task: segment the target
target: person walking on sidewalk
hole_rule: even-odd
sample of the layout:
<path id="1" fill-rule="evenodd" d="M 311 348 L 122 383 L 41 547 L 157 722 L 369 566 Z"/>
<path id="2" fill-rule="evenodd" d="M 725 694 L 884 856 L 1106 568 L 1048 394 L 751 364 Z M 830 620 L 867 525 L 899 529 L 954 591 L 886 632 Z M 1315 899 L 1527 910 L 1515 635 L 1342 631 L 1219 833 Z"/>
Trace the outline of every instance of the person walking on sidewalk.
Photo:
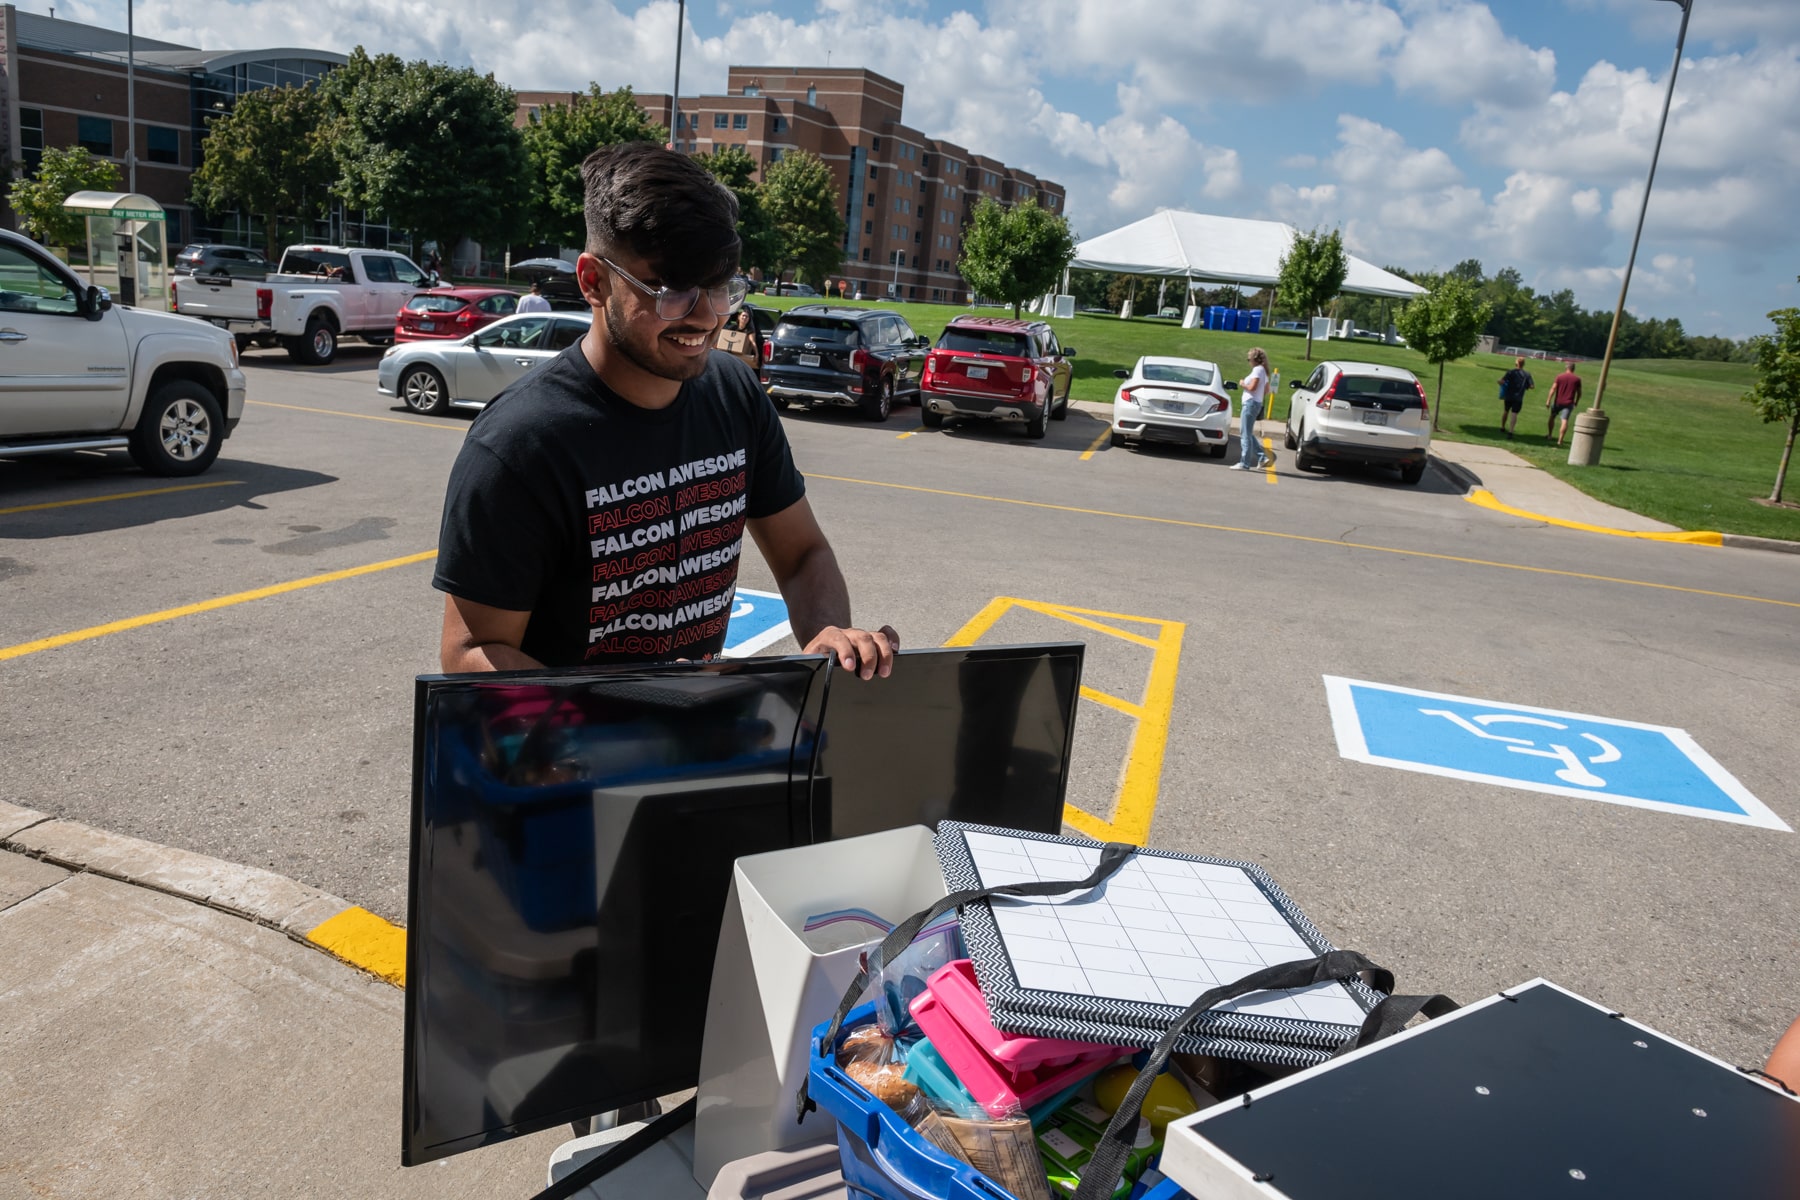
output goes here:
<path id="1" fill-rule="evenodd" d="M 1573 361 L 1565 363 L 1565 371 L 1554 378 L 1550 394 L 1547 398 L 1547 406 L 1550 410 L 1547 439 L 1554 435 L 1556 445 L 1561 446 L 1567 430 L 1569 419 L 1581 397 L 1582 384 Z"/>
<path id="2" fill-rule="evenodd" d="M 1525 393 L 1534 388 L 1534 381 L 1529 372 L 1525 370 L 1525 358 L 1520 356 L 1515 358 L 1514 368 L 1503 375 L 1500 382 L 1500 396 L 1503 402 L 1502 430 L 1510 440 L 1514 437 L 1517 421 L 1521 412 Z"/>
<path id="3" fill-rule="evenodd" d="M 1239 461 L 1231 466 L 1232 470 L 1253 470 L 1273 464 L 1273 457 L 1264 451 L 1256 434 L 1256 423 L 1263 411 L 1268 396 L 1270 379 L 1266 353 L 1260 348 L 1251 348 L 1246 356 L 1253 370 L 1239 384 L 1241 400 L 1240 417 L 1241 452 Z"/>

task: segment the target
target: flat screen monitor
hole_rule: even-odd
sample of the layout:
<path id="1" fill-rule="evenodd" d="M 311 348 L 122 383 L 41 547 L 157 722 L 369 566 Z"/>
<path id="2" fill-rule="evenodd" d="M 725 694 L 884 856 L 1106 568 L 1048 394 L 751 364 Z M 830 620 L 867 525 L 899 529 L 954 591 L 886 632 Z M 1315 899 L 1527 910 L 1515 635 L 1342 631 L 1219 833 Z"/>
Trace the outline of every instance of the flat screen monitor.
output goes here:
<path id="1" fill-rule="evenodd" d="M 889 679 L 862 681 L 817 657 L 423 678 L 417 683 L 407 977 L 402 1162 L 415 1165 L 696 1085 L 714 955 L 734 860 L 739 856 L 954 817 L 991 825 L 1059 832 L 1082 659 L 1080 644 L 902 652 Z"/>

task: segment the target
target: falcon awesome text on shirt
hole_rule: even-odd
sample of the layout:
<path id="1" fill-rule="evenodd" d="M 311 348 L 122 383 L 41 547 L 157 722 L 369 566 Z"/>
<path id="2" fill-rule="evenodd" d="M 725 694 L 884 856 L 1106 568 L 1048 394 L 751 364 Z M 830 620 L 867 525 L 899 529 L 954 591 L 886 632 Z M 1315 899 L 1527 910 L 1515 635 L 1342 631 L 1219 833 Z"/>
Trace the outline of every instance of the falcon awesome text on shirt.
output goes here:
<path id="1" fill-rule="evenodd" d="M 698 659 L 721 651 L 733 602 L 745 521 L 777 514 L 802 498 L 805 490 L 774 407 L 743 363 L 715 352 L 704 374 L 683 384 L 675 402 L 662 410 L 639 409 L 602 384 L 577 344 L 497 396 L 475 420 L 450 476 L 434 586 L 464 600 L 531 615 L 520 649 L 548 666 Z"/>

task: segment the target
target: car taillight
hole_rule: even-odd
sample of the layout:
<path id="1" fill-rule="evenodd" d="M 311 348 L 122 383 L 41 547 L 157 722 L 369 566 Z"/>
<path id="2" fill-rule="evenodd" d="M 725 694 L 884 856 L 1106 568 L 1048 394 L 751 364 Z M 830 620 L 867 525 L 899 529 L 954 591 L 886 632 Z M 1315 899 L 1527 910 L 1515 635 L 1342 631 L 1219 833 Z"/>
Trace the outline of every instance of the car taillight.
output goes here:
<path id="1" fill-rule="evenodd" d="M 257 320 L 270 320 L 272 313 L 272 289 L 259 287 L 256 291 L 256 304 Z"/>
<path id="2" fill-rule="evenodd" d="M 1334 379 L 1330 387 L 1316 402 L 1316 406 L 1322 408 L 1329 408 L 1342 378 L 1341 375 Z"/>
<path id="3" fill-rule="evenodd" d="M 466 325 L 472 324 L 476 317 L 475 309 L 471 306 L 466 306 L 456 314 L 454 319 L 457 323 Z"/>
<path id="4" fill-rule="evenodd" d="M 1428 422 L 1430 416 L 1430 410 L 1426 392 L 1421 382 L 1415 380 L 1415 387 L 1418 393 L 1421 405 L 1422 415 Z"/>
<path id="5" fill-rule="evenodd" d="M 764 362 L 771 362 L 773 353 L 773 343 L 770 339 L 762 342 L 761 351 L 761 357 Z"/>
<path id="6" fill-rule="evenodd" d="M 1123 402 L 1136 404 L 1137 402 L 1134 389 L 1128 387 L 1120 390 L 1118 398 Z"/>
<path id="7" fill-rule="evenodd" d="M 850 356 L 850 365 L 852 370 L 860 372 L 866 370 L 871 361 L 868 352 L 862 348 L 856 348 Z"/>

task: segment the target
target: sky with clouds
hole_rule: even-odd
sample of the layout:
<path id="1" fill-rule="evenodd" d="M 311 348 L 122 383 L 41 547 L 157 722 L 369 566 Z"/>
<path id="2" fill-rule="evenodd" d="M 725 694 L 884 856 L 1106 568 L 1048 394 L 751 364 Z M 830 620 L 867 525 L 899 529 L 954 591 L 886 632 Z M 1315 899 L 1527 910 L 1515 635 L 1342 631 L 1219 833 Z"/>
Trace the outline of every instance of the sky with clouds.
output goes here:
<path id="1" fill-rule="evenodd" d="M 1585 307 L 1611 309 L 1637 214 L 1681 11 L 1668 0 L 1182 0 L 692 0 L 683 34 L 682 93 L 722 92 L 728 64 L 865 66 L 904 84 L 907 123 L 1065 184 L 1077 233 L 1089 237 L 1167 207 L 1341 228 L 1352 251 L 1378 263 L 1424 270 L 1478 257 L 1490 273 L 1511 264 L 1539 291 L 1571 287 Z M 1697 0 L 1628 304 L 1639 315 L 1679 317 L 1689 333 L 1745 337 L 1768 328 L 1763 314 L 1800 296 L 1800 0 Z M 357 45 L 481 68 L 519 89 L 619 86 L 667 93 L 674 73 L 676 0 L 490 0 L 462 4 L 423 0 L 136 0 L 139 33 L 219 50 L 292 46 L 347 50 Z M 123 28 L 123 0 L 63 0 L 61 15 Z"/>

